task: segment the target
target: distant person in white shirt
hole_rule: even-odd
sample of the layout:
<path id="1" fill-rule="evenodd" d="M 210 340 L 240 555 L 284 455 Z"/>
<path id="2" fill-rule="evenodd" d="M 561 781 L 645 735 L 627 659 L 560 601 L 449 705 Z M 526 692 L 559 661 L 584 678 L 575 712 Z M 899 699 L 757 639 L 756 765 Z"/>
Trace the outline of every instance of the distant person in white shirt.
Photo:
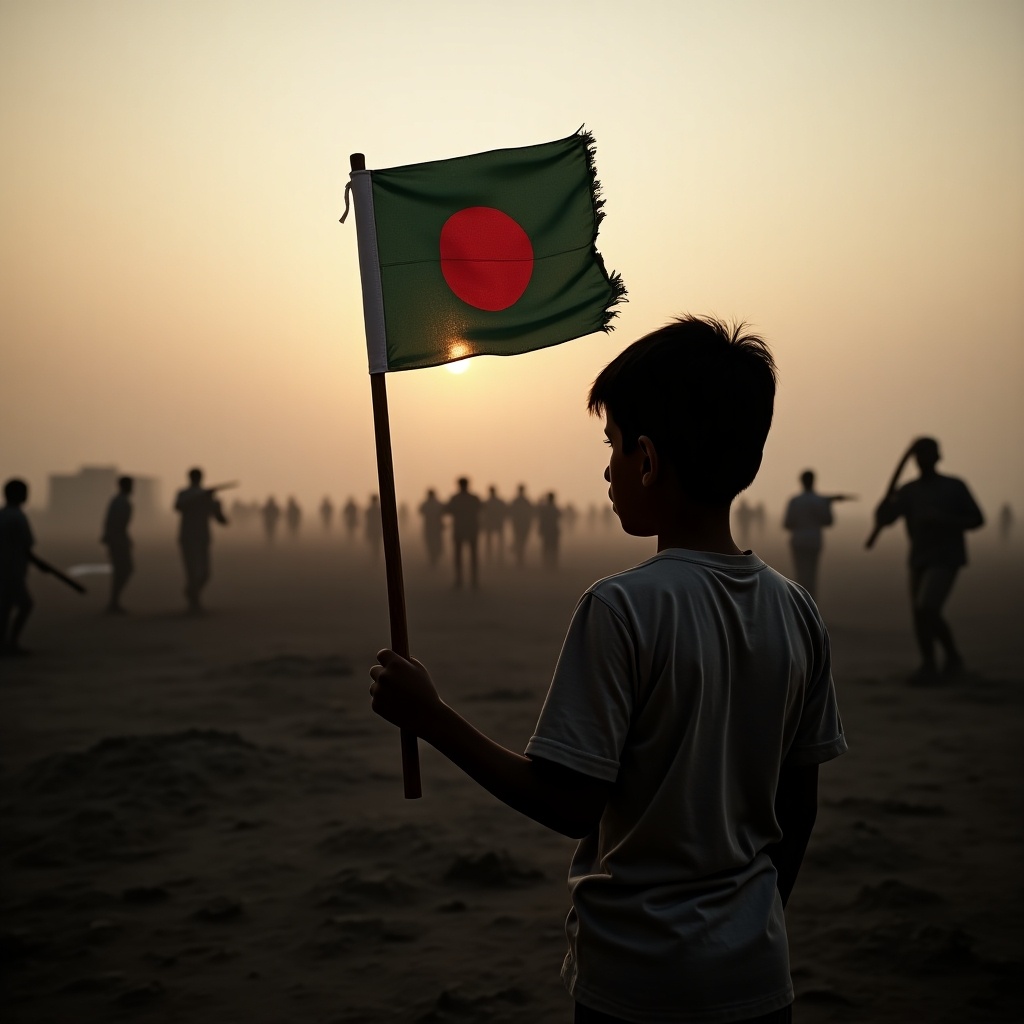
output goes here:
<path id="1" fill-rule="evenodd" d="M 791 499 L 787 506 L 783 526 L 790 534 L 790 542 L 794 565 L 795 580 L 816 600 L 817 594 L 818 568 L 823 542 L 822 530 L 834 523 L 832 504 L 838 501 L 853 500 L 853 496 L 844 494 L 822 495 L 815 492 L 815 472 L 806 469 L 799 477 L 803 491 Z"/>
<path id="2" fill-rule="evenodd" d="M 226 485 L 209 488 L 202 487 L 203 471 L 197 467 L 188 472 L 189 486 L 178 491 L 173 508 L 181 515 L 178 535 L 186 576 L 185 594 L 190 614 L 200 614 L 203 610 L 199 597 L 210 579 L 211 520 L 223 525 L 229 523 L 215 494 Z"/>

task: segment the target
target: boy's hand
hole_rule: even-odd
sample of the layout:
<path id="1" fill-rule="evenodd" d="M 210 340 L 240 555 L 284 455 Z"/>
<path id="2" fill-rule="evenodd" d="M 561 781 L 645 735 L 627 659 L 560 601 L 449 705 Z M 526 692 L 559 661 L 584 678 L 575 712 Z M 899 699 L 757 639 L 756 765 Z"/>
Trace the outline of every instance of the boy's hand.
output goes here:
<path id="1" fill-rule="evenodd" d="M 426 738 L 429 732 L 429 727 L 444 706 L 425 667 L 415 659 L 407 660 L 388 648 L 377 654 L 379 664 L 370 668 L 371 684 L 370 689 L 372 710 L 395 726 Z"/>

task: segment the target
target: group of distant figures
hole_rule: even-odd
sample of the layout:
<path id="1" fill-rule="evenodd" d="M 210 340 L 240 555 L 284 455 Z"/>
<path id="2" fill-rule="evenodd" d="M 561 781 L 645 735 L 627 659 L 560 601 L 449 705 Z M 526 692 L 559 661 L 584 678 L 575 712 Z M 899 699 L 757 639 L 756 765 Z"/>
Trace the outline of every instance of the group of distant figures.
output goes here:
<path id="1" fill-rule="evenodd" d="M 937 473 L 940 449 L 933 438 L 919 438 L 904 452 L 885 496 L 875 510 L 875 528 L 866 546 L 871 547 L 880 530 L 903 518 L 910 542 L 910 593 L 915 636 L 923 659 L 918 675 L 925 680 L 939 673 L 936 648 L 944 654 L 943 672 L 958 672 L 964 663 L 942 612 L 960 569 L 967 563 L 964 533 L 984 525 L 983 514 L 963 481 Z M 558 563 L 562 525 L 572 528 L 578 514 L 571 504 L 559 508 L 553 491 L 534 503 L 520 484 L 515 497 L 506 502 L 492 485 L 485 499 L 470 491 L 469 478 L 461 477 L 456 492 L 443 502 L 432 488 L 418 508 L 428 563 L 435 567 L 443 554 L 446 521 L 450 520 L 455 588 L 463 588 L 467 573 L 470 587 L 478 588 L 481 535 L 486 558 L 502 561 L 507 551 L 516 565 L 524 565 L 527 541 L 535 527 L 540 541 L 542 564 L 553 569 Z M 34 537 L 22 507 L 29 497 L 26 483 L 14 478 L 4 486 L 5 503 L 0 513 L 0 653 L 20 653 L 20 636 L 33 605 L 25 583 L 29 564 L 79 589 L 77 584 L 33 553 Z M 234 484 L 203 485 L 203 471 L 197 467 L 188 471 L 188 486 L 178 491 L 173 506 L 179 517 L 178 540 L 185 573 L 185 597 L 189 613 L 202 612 L 201 595 L 210 578 L 211 523 L 228 524 L 218 493 Z M 824 529 L 834 524 L 833 504 L 854 498 L 847 494 L 818 494 L 813 470 L 800 474 L 801 491 L 788 502 L 782 526 L 789 534 L 795 581 L 816 598 Z M 132 477 L 122 476 L 105 514 L 101 539 L 108 551 L 111 579 L 108 612 L 123 613 L 121 595 L 134 570 L 130 533 Z M 267 541 L 273 541 L 282 518 L 289 533 L 298 536 L 303 511 L 293 497 L 281 508 L 272 496 L 264 504 L 233 503 L 232 513 L 238 523 L 260 518 Z M 339 512 L 350 539 L 356 538 L 361 523 L 372 557 L 378 557 L 383 543 L 382 513 L 376 494 L 362 511 L 351 497 Z M 765 506 L 740 502 L 735 512 L 740 542 L 745 548 L 751 529 L 764 530 Z M 318 509 L 322 525 L 329 531 L 336 520 L 334 504 L 326 496 Z M 1004 504 L 999 517 L 1000 535 L 1007 540 L 1014 526 L 1011 507 Z M 898 487 L 903 468 L 912 457 L 918 465 L 918 478 Z M 598 516 L 593 506 L 587 515 L 592 527 Z M 408 519 L 408 507 L 399 508 L 399 520 Z"/>
<path id="2" fill-rule="evenodd" d="M 424 545 L 430 565 L 436 565 L 442 553 L 445 517 L 450 517 L 456 589 L 464 583 L 463 557 L 468 558 L 470 586 L 476 588 L 479 584 L 479 538 L 483 534 L 486 556 L 502 561 L 507 548 L 506 526 L 510 526 L 512 558 L 517 565 L 523 566 L 527 541 L 534 523 L 540 540 L 542 563 L 550 569 L 557 566 L 563 517 L 575 521 L 575 510 L 570 506 L 563 510 L 557 506 L 555 493 L 549 492 L 541 502 L 534 503 L 526 496 L 525 485 L 520 485 L 514 498 L 507 502 L 498 495 L 496 487 L 490 486 L 487 498 L 482 499 L 470 490 L 468 477 L 458 479 L 458 490 L 445 503 L 439 499 L 434 489 L 430 489 L 418 510 L 422 520 Z"/>
<path id="3" fill-rule="evenodd" d="M 574 505 L 557 506 L 554 491 L 535 503 L 527 497 L 525 485 L 520 485 L 516 497 L 508 502 L 500 497 L 495 486 L 490 486 L 488 497 L 482 500 L 469 491 L 469 478 L 460 478 L 458 491 L 446 502 L 440 500 L 435 489 L 430 488 L 418 510 L 423 522 L 423 539 L 431 566 L 436 564 L 444 549 L 445 517 L 451 517 L 452 536 L 458 535 L 466 544 L 483 534 L 486 554 L 501 558 L 506 548 L 506 525 L 511 525 L 512 551 L 521 565 L 528 538 L 536 524 L 544 564 L 556 564 L 561 524 L 571 531 L 579 515 Z M 350 541 L 355 541 L 361 533 L 372 553 L 380 553 L 382 533 L 382 519 L 378 496 L 371 494 L 367 507 L 363 510 L 351 496 L 339 510 L 327 495 L 318 506 L 318 517 L 324 531 L 329 532 L 340 521 Z M 230 507 L 231 520 L 242 528 L 259 522 L 267 542 L 274 542 L 282 522 L 290 538 L 298 537 L 303 520 L 303 509 L 293 496 L 283 506 L 271 495 L 264 503 L 235 500 Z M 399 519 L 404 527 L 408 522 L 409 506 L 403 502 L 398 508 Z M 591 508 L 591 518 L 596 521 L 597 509 Z"/>
<path id="4" fill-rule="evenodd" d="M 446 519 L 450 519 L 456 588 L 464 584 L 464 562 L 468 562 L 469 584 L 475 588 L 479 586 L 479 539 L 484 536 L 486 557 L 503 560 L 506 549 L 506 525 L 511 526 L 511 553 L 518 566 L 524 564 L 527 541 L 535 526 L 540 540 L 542 563 L 551 569 L 557 565 L 562 522 L 571 527 L 577 516 L 573 506 L 558 507 L 552 491 L 536 504 L 527 497 L 525 485 L 520 485 L 515 499 L 506 503 L 492 486 L 485 500 L 470 491 L 468 477 L 458 480 L 458 490 L 444 503 L 431 488 L 419 508 L 423 523 L 423 538 L 430 566 L 436 565 L 443 551 Z M 33 554 L 34 536 L 22 506 L 28 501 L 28 487 L 22 480 L 12 479 L 4 487 L 5 504 L 0 515 L 0 653 L 21 653 L 20 636 L 34 605 L 27 589 L 27 571 L 31 564 L 81 591 L 82 586 Z M 188 486 L 176 492 L 173 508 L 179 517 L 178 540 L 185 576 L 184 596 L 189 613 L 202 613 L 202 594 L 211 576 L 212 524 L 229 525 L 218 493 L 237 485 L 232 483 L 204 486 L 202 469 L 194 468 L 188 471 Z M 122 594 L 134 571 L 133 543 L 129 530 L 132 517 L 133 477 L 121 476 L 106 509 L 100 541 L 107 549 L 111 584 L 107 612 L 123 614 Z M 252 505 L 236 501 L 231 510 L 241 523 L 259 516 L 267 541 L 273 541 L 282 518 L 290 534 L 298 536 L 303 510 L 292 496 L 282 509 L 272 496 L 265 503 Z M 383 542 L 382 512 L 377 495 L 372 495 L 366 509 L 361 511 L 351 497 L 341 510 L 341 518 L 351 538 L 358 533 L 360 522 L 373 559 L 379 556 Z M 326 496 L 318 509 L 324 528 L 330 530 L 335 520 L 335 506 Z M 409 516 L 404 505 L 400 515 Z"/>
<path id="5" fill-rule="evenodd" d="M 443 502 L 432 487 L 417 509 L 422 521 L 422 537 L 429 564 L 435 567 L 443 554 L 448 522 L 454 562 L 456 588 L 464 586 L 466 562 L 470 586 L 479 586 L 480 543 L 483 538 L 484 558 L 503 561 L 507 551 L 517 565 L 524 565 L 528 540 L 535 531 L 539 539 L 542 565 L 552 569 L 557 566 L 563 524 L 571 531 L 579 515 L 573 505 L 558 506 L 555 493 L 550 491 L 537 503 L 528 498 L 525 485 L 519 485 L 516 496 L 508 502 L 500 497 L 493 485 L 485 499 L 470 491 L 469 478 L 460 477 L 457 491 Z M 383 541 L 382 513 L 378 496 L 373 494 L 364 510 L 350 497 L 339 511 L 326 495 L 317 509 L 323 530 L 330 531 L 339 518 L 351 542 L 361 533 L 374 560 L 380 555 Z M 259 521 L 267 542 L 274 542 L 282 519 L 290 537 L 298 537 L 304 513 L 294 497 L 289 497 L 283 508 L 272 495 L 264 504 L 235 501 L 231 507 L 232 519 L 242 526 Z M 404 502 L 397 510 L 401 525 L 408 523 L 409 509 Z"/>

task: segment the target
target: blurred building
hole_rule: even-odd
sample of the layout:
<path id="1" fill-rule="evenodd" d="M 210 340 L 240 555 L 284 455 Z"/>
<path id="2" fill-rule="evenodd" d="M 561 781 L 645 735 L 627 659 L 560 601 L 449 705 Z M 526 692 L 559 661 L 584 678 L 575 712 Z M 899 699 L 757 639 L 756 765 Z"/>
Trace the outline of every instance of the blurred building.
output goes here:
<path id="1" fill-rule="evenodd" d="M 117 491 L 117 480 L 124 473 L 115 466 L 85 466 L 73 474 L 50 474 L 46 518 L 47 526 L 65 532 L 93 533 L 100 530 L 108 503 Z M 159 499 L 159 480 L 154 477 L 127 473 L 134 479 L 132 499 L 134 510 L 132 525 L 144 528 L 154 525 L 160 520 L 163 511 Z"/>

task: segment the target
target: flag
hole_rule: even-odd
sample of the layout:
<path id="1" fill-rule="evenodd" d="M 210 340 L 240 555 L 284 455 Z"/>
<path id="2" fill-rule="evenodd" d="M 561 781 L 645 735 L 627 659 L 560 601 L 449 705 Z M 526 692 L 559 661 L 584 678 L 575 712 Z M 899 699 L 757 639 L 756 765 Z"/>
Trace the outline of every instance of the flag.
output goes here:
<path id="1" fill-rule="evenodd" d="M 514 355 L 558 344 L 597 331 L 606 331 L 626 293 L 620 275 L 608 273 L 596 248 L 597 229 L 604 215 L 594 160 L 594 139 L 583 130 L 560 141 L 387 169 L 352 171 L 370 373 L 428 367 L 478 355 Z"/>

